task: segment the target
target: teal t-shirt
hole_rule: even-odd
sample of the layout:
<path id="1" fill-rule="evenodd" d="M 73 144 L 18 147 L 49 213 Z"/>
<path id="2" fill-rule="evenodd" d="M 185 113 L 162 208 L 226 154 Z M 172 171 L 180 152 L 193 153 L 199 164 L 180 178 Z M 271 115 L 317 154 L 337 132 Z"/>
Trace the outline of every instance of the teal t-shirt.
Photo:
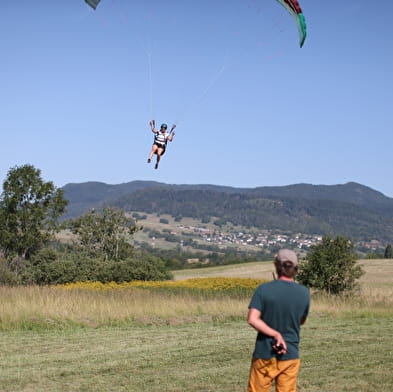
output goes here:
<path id="1" fill-rule="evenodd" d="M 257 336 L 253 358 L 270 359 L 274 357 L 280 360 L 286 360 L 299 358 L 300 323 L 302 317 L 306 317 L 309 311 L 310 299 L 309 290 L 304 286 L 292 281 L 276 280 L 271 282 L 262 284 L 256 289 L 249 305 L 249 308 L 254 308 L 260 311 L 262 320 L 267 323 L 270 327 L 275 329 L 281 333 L 287 345 L 287 352 L 282 355 L 277 354 L 272 348 L 274 339 L 259 332 Z"/>

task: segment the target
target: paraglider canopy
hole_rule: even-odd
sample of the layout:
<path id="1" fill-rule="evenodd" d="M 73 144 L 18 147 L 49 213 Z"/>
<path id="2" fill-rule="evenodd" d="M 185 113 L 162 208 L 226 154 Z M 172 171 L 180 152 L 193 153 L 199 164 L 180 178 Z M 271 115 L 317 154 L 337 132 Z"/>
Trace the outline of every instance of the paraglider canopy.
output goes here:
<path id="1" fill-rule="evenodd" d="M 90 5 L 93 9 L 96 9 L 97 5 L 99 4 L 100 0 L 85 0 L 86 3 Z"/>
<path id="2" fill-rule="evenodd" d="M 297 24 L 299 32 L 299 41 L 300 47 L 302 47 L 306 38 L 307 33 L 306 30 L 306 25 L 305 18 L 303 14 L 298 0 L 277 0 L 281 5 L 285 7 L 288 11 L 294 18 Z M 84 0 L 89 5 L 95 10 L 101 0 Z"/>

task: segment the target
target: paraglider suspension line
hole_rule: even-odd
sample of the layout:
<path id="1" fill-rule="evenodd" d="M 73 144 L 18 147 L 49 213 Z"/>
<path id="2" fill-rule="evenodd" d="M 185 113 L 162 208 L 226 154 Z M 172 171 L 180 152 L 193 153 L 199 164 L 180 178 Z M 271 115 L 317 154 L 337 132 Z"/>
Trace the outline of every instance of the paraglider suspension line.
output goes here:
<path id="1" fill-rule="evenodd" d="M 152 67 L 151 52 L 149 52 L 147 53 L 148 61 L 148 66 L 149 84 L 149 94 L 150 106 L 150 110 L 151 118 L 153 118 L 153 92 L 152 73 Z"/>

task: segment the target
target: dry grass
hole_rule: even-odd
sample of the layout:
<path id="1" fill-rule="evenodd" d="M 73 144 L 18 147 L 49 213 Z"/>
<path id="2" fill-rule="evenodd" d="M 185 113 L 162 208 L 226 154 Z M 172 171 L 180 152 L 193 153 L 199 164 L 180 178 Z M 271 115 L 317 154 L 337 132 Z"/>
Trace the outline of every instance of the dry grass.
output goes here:
<path id="1" fill-rule="evenodd" d="M 32 287 L 0 287 L 0 330 L 43 328 L 76 325 L 93 327 L 128 324 L 137 325 L 166 324 L 170 325 L 213 320 L 243 319 L 247 311 L 249 296 L 203 295 L 202 293 L 173 291 L 164 287 L 160 290 L 132 288 L 103 291 L 76 289 L 70 290 L 58 288 L 30 286 Z M 393 313 L 393 260 L 368 260 L 361 262 L 366 273 L 361 279 L 362 286 L 360 291 L 347 298 L 339 298 L 313 295 L 311 312 L 318 314 L 387 315 Z M 250 263 L 246 264 L 176 272 L 176 279 L 187 276 L 214 276 L 268 278 L 272 271 L 272 263 Z"/>
<path id="2" fill-rule="evenodd" d="M 365 271 L 366 273 L 360 280 L 363 286 L 373 288 L 392 288 L 393 284 L 393 259 L 376 259 L 374 260 L 360 260 L 359 263 Z"/>
<path id="3" fill-rule="evenodd" d="M 229 277 L 254 278 L 259 279 L 272 279 L 272 275 L 275 270 L 272 261 L 255 262 L 206 268 L 198 268 L 187 270 L 180 270 L 174 271 L 174 280 L 180 280 L 198 277 L 216 277 L 214 276 Z M 366 272 L 360 281 L 364 287 L 374 287 L 381 288 L 393 286 L 393 259 L 377 259 L 373 260 L 359 260 L 358 262 Z"/>
<path id="4" fill-rule="evenodd" d="M 174 280 L 180 280 L 201 277 L 227 277 L 250 278 L 265 280 L 271 280 L 273 275 L 274 269 L 272 262 L 250 262 L 252 263 L 247 263 L 214 267 L 180 270 L 174 271 Z"/>
<path id="5" fill-rule="evenodd" d="M 228 318 L 244 317 L 247 306 L 244 299 L 228 298 L 223 296 L 216 298 L 207 298 L 203 295 L 185 294 L 177 295 L 173 293 L 155 292 L 142 289 L 127 289 L 106 291 L 88 290 L 72 290 L 33 286 L 31 287 L 0 287 L 0 296 L 2 300 L 0 307 L 1 320 L 0 329 L 4 330 L 15 329 L 33 329 L 37 327 L 42 327 L 76 325 L 96 327 L 101 326 L 129 324 L 142 324 L 146 325 L 155 324 L 174 324 L 213 320 L 224 320 Z"/>
<path id="6" fill-rule="evenodd" d="M 393 259 L 377 259 L 375 260 L 360 260 L 359 263 L 365 271 L 365 273 L 360 280 L 360 288 L 358 292 L 352 293 L 351 297 L 345 298 L 341 298 L 322 296 L 313 296 L 312 307 L 312 312 L 321 313 L 338 314 L 343 313 L 380 314 L 391 313 L 393 308 Z M 193 277 L 208 277 L 219 276 L 264 279 L 270 280 L 274 271 L 273 262 L 253 262 L 249 263 L 215 267 L 174 271 L 175 280 L 187 279 Z"/>

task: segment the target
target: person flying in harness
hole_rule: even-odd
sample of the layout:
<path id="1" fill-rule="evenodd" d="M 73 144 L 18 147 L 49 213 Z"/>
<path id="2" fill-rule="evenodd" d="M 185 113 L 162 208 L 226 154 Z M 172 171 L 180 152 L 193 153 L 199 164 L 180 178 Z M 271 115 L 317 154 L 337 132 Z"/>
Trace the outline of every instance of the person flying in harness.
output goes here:
<path id="1" fill-rule="evenodd" d="M 158 165 L 160 161 L 162 155 L 164 155 L 166 147 L 168 141 L 172 142 L 175 134 L 174 130 L 177 125 L 173 125 L 169 133 L 167 131 L 167 124 L 162 124 L 159 131 L 155 129 L 155 120 L 151 120 L 149 123 L 151 130 L 154 134 L 154 140 L 151 151 L 148 158 L 147 162 L 150 163 L 153 155 L 156 154 L 157 158 L 155 166 L 155 169 L 158 169 Z"/>

